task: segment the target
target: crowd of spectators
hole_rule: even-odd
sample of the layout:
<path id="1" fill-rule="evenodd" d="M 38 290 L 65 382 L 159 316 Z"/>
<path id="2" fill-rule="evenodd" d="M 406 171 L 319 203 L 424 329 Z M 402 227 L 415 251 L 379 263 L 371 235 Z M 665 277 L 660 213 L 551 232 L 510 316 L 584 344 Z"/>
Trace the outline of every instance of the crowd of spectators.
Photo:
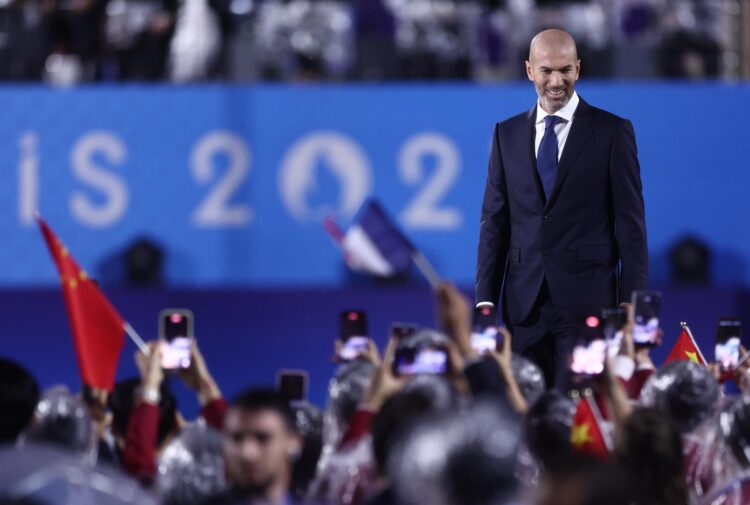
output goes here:
<path id="1" fill-rule="evenodd" d="M 370 338 L 354 359 L 340 363 L 330 382 L 326 410 L 303 401 L 291 401 L 275 388 L 250 388 L 227 402 L 197 346 L 193 344 L 191 365 L 176 374 L 195 394 L 201 406 L 200 418 L 189 422 L 181 416 L 161 365 L 161 347 L 153 342 L 135 356 L 141 376 L 117 383 L 112 392 L 86 387 L 76 395 L 60 385 L 42 393 L 32 373 L 17 363 L 0 358 L 0 503 L 66 504 L 113 503 L 316 505 L 689 504 L 750 504 L 750 487 L 747 478 L 750 465 L 750 361 L 743 359 L 735 370 L 721 374 L 717 366 L 677 360 L 657 369 L 647 350 L 633 345 L 631 321 L 625 325 L 620 346 L 608 359 L 603 373 L 564 392 L 545 388 L 543 374 L 534 363 L 511 352 L 512 335 L 503 328 L 498 349 L 482 354 L 471 344 L 471 307 L 461 293 L 448 282 L 436 287 L 437 330 L 423 328 L 403 337 L 392 335 L 383 353 Z M 447 350 L 448 369 L 442 374 L 400 375 L 392 364 L 400 349 L 428 344 Z M 598 412 L 600 436 L 591 424 L 576 424 L 581 402 Z M 607 451 L 585 449 L 598 435 L 606 441 Z M 723 382 L 734 381 L 742 394 L 725 395 Z"/>
<path id="2" fill-rule="evenodd" d="M 531 35 L 546 27 L 557 26 L 571 33 L 577 41 L 585 75 L 596 77 L 684 78 L 725 77 L 737 76 L 739 28 L 737 22 L 740 5 L 736 0 L 579 0 L 168 0 L 3 0 L 0 4 L 0 80 L 47 81 L 57 83 L 137 81 L 317 81 L 418 79 L 493 80 L 523 78 L 522 62 Z"/>

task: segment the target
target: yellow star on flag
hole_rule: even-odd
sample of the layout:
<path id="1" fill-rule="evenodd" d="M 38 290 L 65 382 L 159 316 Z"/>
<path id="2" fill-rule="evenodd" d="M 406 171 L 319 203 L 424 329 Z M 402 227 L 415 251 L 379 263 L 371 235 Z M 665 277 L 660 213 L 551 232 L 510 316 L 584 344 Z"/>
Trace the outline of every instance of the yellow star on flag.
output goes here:
<path id="1" fill-rule="evenodd" d="M 696 363 L 696 364 L 700 364 L 700 362 L 697 356 L 696 352 L 685 351 L 685 355 L 688 357 L 689 361 Z"/>
<path id="2" fill-rule="evenodd" d="M 88 279 L 88 277 L 85 271 L 81 270 L 79 272 L 79 277 L 81 281 L 84 281 Z"/>
<path id="3" fill-rule="evenodd" d="M 593 442 L 593 438 L 591 437 L 589 432 L 590 426 L 588 423 L 584 423 L 584 424 L 573 426 L 571 434 L 571 442 L 578 450 L 587 443 Z"/>

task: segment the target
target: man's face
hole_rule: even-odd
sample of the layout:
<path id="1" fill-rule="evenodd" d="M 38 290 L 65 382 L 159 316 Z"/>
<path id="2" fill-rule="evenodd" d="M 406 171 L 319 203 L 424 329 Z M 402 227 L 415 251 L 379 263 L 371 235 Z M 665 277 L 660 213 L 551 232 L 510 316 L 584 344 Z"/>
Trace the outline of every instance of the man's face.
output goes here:
<path id="1" fill-rule="evenodd" d="M 288 478 L 291 471 L 291 455 L 299 452 L 299 439 L 294 433 L 289 431 L 282 416 L 274 410 L 262 409 L 255 411 L 246 411 L 231 407 L 227 414 L 223 431 L 223 444 L 227 479 L 231 484 L 253 495 L 263 495 L 270 485 L 282 478 Z"/>
<path id="2" fill-rule="evenodd" d="M 527 76 L 534 84 L 542 107 L 548 114 L 553 114 L 565 106 L 573 95 L 575 84 L 579 76 L 580 62 L 576 57 L 575 47 L 569 46 L 558 47 L 541 44 L 532 48 L 529 59 L 526 63 Z"/>

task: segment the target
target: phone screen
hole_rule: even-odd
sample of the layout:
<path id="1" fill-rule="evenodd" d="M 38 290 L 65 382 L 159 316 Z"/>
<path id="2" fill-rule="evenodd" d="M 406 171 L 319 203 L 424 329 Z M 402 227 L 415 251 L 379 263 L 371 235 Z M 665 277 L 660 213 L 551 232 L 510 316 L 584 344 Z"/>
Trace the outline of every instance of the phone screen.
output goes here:
<path id="1" fill-rule="evenodd" d="M 659 315 L 660 309 L 661 293 L 656 291 L 635 291 L 633 294 L 634 317 L 633 340 L 635 345 L 653 346 L 657 344 L 659 325 Z"/>
<path id="2" fill-rule="evenodd" d="M 356 360 L 360 355 L 368 350 L 369 344 L 369 340 L 367 337 L 359 336 L 350 336 L 344 343 L 339 353 L 339 359 L 346 361 Z"/>
<path id="3" fill-rule="evenodd" d="M 441 374 L 447 373 L 448 367 L 448 354 L 446 349 L 439 347 L 424 347 L 422 348 L 408 348 L 397 350 L 394 360 L 393 366 L 395 374 L 400 375 Z"/>
<path id="4" fill-rule="evenodd" d="M 720 318 L 717 323 L 717 327 L 715 343 L 715 361 L 719 364 L 721 371 L 730 371 L 737 367 L 740 359 L 740 349 L 742 328 L 740 319 Z"/>
<path id="5" fill-rule="evenodd" d="M 601 374 L 604 370 L 604 366 L 607 353 L 607 344 L 605 340 L 598 338 L 575 346 L 572 353 L 570 369 L 572 373 L 582 376 L 592 377 Z"/>
<path id="6" fill-rule="evenodd" d="M 365 312 L 360 310 L 345 310 L 339 313 L 339 339 L 344 343 L 339 353 L 339 359 L 343 361 L 350 361 L 356 359 L 360 354 L 368 349 L 368 341 L 367 320 Z"/>
<path id="7" fill-rule="evenodd" d="M 601 374 L 604 369 L 608 346 L 604 334 L 604 320 L 596 315 L 591 315 L 586 317 L 578 327 L 579 337 L 578 341 L 572 352 L 570 359 L 570 369 L 573 374 L 579 377 L 592 377 Z"/>
<path id="8" fill-rule="evenodd" d="M 498 322 L 496 309 L 492 306 L 481 306 L 474 309 L 473 324 L 471 338 L 471 344 L 473 349 L 480 354 L 495 351 L 502 336 L 497 329 Z"/>
<path id="9" fill-rule="evenodd" d="M 193 315 L 191 311 L 186 309 L 166 309 L 160 312 L 159 323 L 159 333 L 161 341 L 160 343 L 162 355 L 162 368 L 170 370 L 190 367 L 193 331 Z"/>
<path id="10" fill-rule="evenodd" d="M 277 378 L 277 388 L 280 393 L 288 402 L 293 403 L 305 402 L 307 398 L 308 377 L 307 373 L 303 371 L 283 370 L 278 373 Z"/>
<path id="11" fill-rule="evenodd" d="M 625 308 L 602 309 L 603 334 L 607 343 L 609 356 L 612 357 L 618 354 L 620 350 L 623 334 L 623 329 L 627 323 L 628 314 Z"/>

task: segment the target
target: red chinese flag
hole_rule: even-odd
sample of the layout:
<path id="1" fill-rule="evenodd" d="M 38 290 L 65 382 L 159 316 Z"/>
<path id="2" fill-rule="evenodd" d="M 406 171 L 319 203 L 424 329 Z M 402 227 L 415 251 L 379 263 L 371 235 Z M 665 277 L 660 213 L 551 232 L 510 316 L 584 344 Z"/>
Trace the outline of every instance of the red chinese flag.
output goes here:
<path id="1" fill-rule="evenodd" d="M 66 248 L 55 235 L 43 219 L 37 218 L 38 223 L 59 273 L 66 307 L 71 326 L 83 383 L 90 386 L 109 390 L 113 390 L 115 374 L 120 354 L 124 344 L 124 324 L 120 315 L 96 285 L 78 265 Z"/>
<path id="2" fill-rule="evenodd" d="M 571 443 L 575 452 L 591 455 L 605 460 L 609 457 L 609 453 L 605 439 L 591 405 L 590 401 L 584 397 L 579 401 L 573 421 L 571 432 Z"/>
<path id="3" fill-rule="evenodd" d="M 684 325 L 680 334 L 675 344 L 666 359 L 664 364 L 679 360 L 687 361 L 691 361 L 698 364 L 707 365 L 707 363 L 694 340 L 687 325 Z"/>

